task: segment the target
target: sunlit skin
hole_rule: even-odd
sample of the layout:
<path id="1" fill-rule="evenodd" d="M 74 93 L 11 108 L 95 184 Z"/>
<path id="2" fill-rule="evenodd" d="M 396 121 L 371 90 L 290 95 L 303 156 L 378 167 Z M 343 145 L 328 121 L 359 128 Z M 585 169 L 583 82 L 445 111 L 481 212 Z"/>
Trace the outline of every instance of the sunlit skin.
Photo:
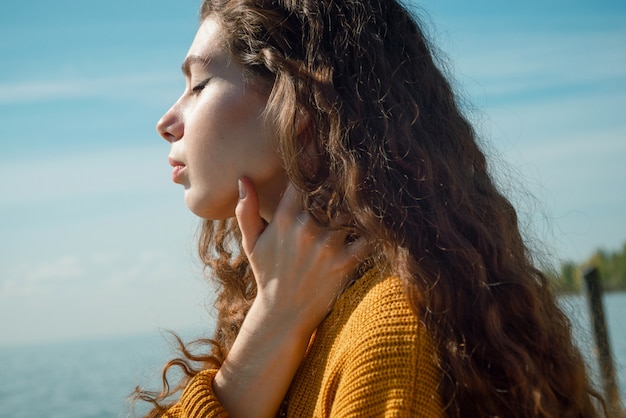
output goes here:
<path id="1" fill-rule="evenodd" d="M 312 334 L 352 276 L 367 250 L 361 239 L 346 245 L 346 232 L 321 228 L 303 210 L 299 193 L 289 182 L 272 142 L 272 130 L 262 119 L 269 93 L 253 80 L 245 82 L 242 68 L 226 50 L 222 29 L 215 19 L 207 18 L 201 25 L 183 65 L 187 85 L 183 94 L 157 124 L 158 132 L 172 145 L 168 160 L 173 167 L 173 181 L 184 186 L 186 203 L 192 212 L 205 219 L 220 220 L 236 216 L 242 237 L 241 242 L 257 285 L 257 295 L 225 360 L 213 382 L 214 392 L 231 417 L 267 417 L 274 416 L 301 361 Z M 298 122 L 295 131 L 300 132 L 310 119 L 303 115 Z"/>
<path id="2" fill-rule="evenodd" d="M 220 25 L 213 19 L 206 19 L 200 26 L 183 65 L 186 82 L 186 89 L 178 100 L 165 114 L 157 124 L 158 133 L 172 145 L 168 160 L 173 167 L 173 181 L 184 186 L 186 204 L 193 213 L 205 219 L 218 220 L 233 217 L 238 198 L 238 179 L 245 176 L 251 180 L 259 195 L 259 212 L 266 221 L 270 221 L 287 183 L 285 172 L 273 146 L 271 136 L 262 118 L 269 92 L 254 82 L 245 83 L 241 66 L 228 53 Z"/>

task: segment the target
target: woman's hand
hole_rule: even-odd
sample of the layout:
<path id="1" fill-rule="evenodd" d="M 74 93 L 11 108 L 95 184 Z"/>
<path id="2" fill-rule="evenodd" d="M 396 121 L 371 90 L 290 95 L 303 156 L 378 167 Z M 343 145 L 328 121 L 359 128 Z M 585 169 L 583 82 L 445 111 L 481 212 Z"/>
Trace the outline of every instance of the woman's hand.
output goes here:
<path id="1" fill-rule="evenodd" d="M 257 283 L 258 291 L 255 307 L 258 314 L 262 308 L 275 321 L 308 338 L 328 313 L 338 296 L 352 277 L 364 254 L 365 246 L 361 240 L 346 243 L 347 232 L 324 229 L 318 226 L 302 208 L 300 195 L 290 183 L 287 187 L 270 223 L 266 225 L 259 215 L 257 194 L 249 179 L 240 179 L 240 201 L 236 209 L 236 214 L 243 237 L 242 244 Z"/>
<path id="2" fill-rule="evenodd" d="M 266 224 L 259 214 L 258 196 L 250 180 L 243 178 L 240 182 L 240 199 L 235 212 L 242 234 L 242 243 L 258 286 L 257 296 L 224 363 L 217 374 L 213 385 L 216 395 L 231 417 L 262 417 L 275 415 L 300 364 L 312 334 L 328 313 L 341 292 L 353 275 L 362 257 L 366 255 L 366 247 L 362 240 L 346 243 L 346 233 L 319 228 L 302 209 L 300 198 L 292 185 L 288 186 L 270 222 Z"/>

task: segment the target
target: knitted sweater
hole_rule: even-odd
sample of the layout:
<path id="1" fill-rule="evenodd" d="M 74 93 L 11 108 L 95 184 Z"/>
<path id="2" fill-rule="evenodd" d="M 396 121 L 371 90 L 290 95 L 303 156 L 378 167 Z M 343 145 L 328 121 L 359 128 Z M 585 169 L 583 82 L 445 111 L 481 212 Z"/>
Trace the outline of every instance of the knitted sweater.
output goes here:
<path id="1" fill-rule="evenodd" d="M 373 268 L 343 293 L 326 319 L 321 323 L 291 384 L 280 413 L 288 417 L 443 417 L 444 413 L 438 389 L 441 373 L 436 364 L 436 353 L 429 335 L 410 307 L 399 279 L 392 276 L 385 276 Z M 206 370 L 196 375 L 184 391 L 180 401 L 170 409 L 167 416 L 172 418 L 227 417 L 212 390 L 212 382 L 217 370 Z"/>

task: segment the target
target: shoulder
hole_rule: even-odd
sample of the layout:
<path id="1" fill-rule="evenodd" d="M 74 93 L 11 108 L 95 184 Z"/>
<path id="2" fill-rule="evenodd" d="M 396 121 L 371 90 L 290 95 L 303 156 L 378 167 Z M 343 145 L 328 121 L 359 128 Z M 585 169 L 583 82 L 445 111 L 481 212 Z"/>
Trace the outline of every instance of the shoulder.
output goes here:
<path id="1" fill-rule="evenodd" d="M 412 308 L 405 291 L 403 282 L 397 277 L 373 269 L 367 273 L 342 295 L 328 321 L 327 328 L 322 331 L 325 341 L 332 341 L 331 355 L 328 361 L 330 366 L 336 365 L 337 391 L 334 396 L 334 409 L 346 412 L 353 411 L 355 416 L 363 415 L 380 416 L 394 415 L 403 416 L 441 416 L 441 403 L 438 391 L 440 380 L 436 350 L 429 333 Z"/>
<path id="2" fill-rule="evenodd" d="M 371 329 L 375 332 L 379 328 L 389 330 L 389 326 L 398 330 L 404 330 L 409 333 L 415 333 L 421 326 L 419 320 L 408 299 L 401 279 L 394 275 L 386 273 L 375 268 L 368 271 L 349 288 L 345 292 L 338 301 L 334 309 L 334 314 L 348 323 L 361 329 Z"/>
<path id="3" fill-rule="evenodd" d="M 377 269 L 372 269 L 365 274 L 346 291 L 337 302 L 331 314 L 318 330 L 320 339 L 327 343 L 332 340 L 332 351 L 344 358 L 358 361 L 366 359 L 379 367 L 392 360 L 403 364 L 407 361 L 413 368 L 419 363 L 435 363 L 437 357 L 433 342 L 429 332 L 412 307 L 406 295 L 404 284 L 397 276 L 382 272 Z"/>

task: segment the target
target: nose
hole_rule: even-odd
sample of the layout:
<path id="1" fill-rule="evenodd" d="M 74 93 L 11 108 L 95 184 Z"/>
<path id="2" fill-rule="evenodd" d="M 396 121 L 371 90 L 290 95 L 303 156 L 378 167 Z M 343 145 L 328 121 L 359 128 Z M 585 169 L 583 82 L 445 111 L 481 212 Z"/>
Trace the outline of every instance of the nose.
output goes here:
<path id="1" fill-rule="evenodd" d="M 176 105 L 174 105 L 165 113 L 157 123 L 156 129 L 160 136 L 161 136 L 167 141 L 171 143 L 180 140 L 184 134 L 184 126 L 181 115 L 180 115 Z"/>

